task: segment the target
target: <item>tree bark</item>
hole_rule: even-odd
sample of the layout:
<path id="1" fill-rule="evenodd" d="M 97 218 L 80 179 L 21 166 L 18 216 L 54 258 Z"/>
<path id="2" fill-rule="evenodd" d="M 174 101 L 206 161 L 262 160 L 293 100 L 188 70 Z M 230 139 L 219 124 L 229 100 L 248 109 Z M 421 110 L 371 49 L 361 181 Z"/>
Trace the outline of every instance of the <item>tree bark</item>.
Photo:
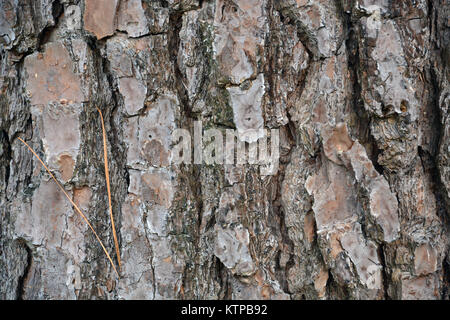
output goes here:
<path id="1" fill-rule="evenodd" d="M 449 299 L 450 260 L 449 241 L 450 167 L 449 54 L 449 2 L 444 0 L 393 1 L 385 0 L 151 0 L 1 0 L 0 11 L 0 299 Z M 181 127 L 194 135 L 196 120 L 205 128 L 227 129 L 260 128 L 279 130 L 280 152 L 279 167 L 276 175 L 262 175 L 257 164 L 171 164 L 172 132 Z M 113 213 L 116 222 L 122 265 L 118 279 L 96 238 L 39 162 L 18 138 L 24 139 L 39 154 L 76 203 L 83 210 L 117 264 L 110 221 L 103 158 L 102 126 L 97 107 L 103 111 L 107 137 Z"/>

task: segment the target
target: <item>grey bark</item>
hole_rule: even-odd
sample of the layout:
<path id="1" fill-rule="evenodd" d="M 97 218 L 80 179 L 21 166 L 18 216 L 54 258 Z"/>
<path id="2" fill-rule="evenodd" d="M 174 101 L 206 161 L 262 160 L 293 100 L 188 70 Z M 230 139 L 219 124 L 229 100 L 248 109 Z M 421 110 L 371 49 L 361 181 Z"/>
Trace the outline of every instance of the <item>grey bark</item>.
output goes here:
<path id="1" fill-rule="evenodd" d="M 395 1 L 385 0 L 209 0 L 22 0 L 0 0 L 0 299 L 449 299 L 450 112 L 449 107 L 449 2 L 444 0 Z M 194 121 L 202 120 L 204 128 L 242 128 L 247 117 L 263 128 L 280 130 L 280 168 L 275 176 L 262 176 L 256 165 L 170 165 L 171 133 L 176 127 L 194 132 Z M 104 175 L 101 125 L 96 106 L 102 110 L 106 124 L 114 216 L 116 220 L 122 261 L 121 278 L 117 278 L 96 239 L 28 149 L 17 138 L 22 137 L 38 152 L 85 213 L 115 260 Z"/>

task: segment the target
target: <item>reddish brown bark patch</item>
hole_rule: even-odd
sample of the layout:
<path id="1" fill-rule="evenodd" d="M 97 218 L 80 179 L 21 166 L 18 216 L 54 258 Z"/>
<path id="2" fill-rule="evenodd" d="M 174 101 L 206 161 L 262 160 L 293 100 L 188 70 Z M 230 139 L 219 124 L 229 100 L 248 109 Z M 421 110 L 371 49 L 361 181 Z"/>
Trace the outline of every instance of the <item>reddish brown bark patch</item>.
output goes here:
<path id="1" fill-rule="evenodd" d="M 82 102 L 84 99 L 80 86 L 80 81 L 79 76 L 74 73 L 72 61 L 66 48 L 60 43 L 55 42 L 45 46 L 45 52 L 33 54 L 25 58 L 25 65 L 28 75 L 28 89 L 32 105 L 45 105 L 52 101 L 66 101 L 70 103 Z"/>
<path id="2" fill-rule="evenodd" d="M 58 160 L 59 166 L 59 170 L 61 174 L 62 179 L 66 182 L 72 177 L 74 169 L 75 163 L 75 162 L 70 155 L 61 155 Z"/>
<path id="3" fill-rule="evenodd" d="M 144 157 L 149 163 L 151 165 L 159 167 L 162 166 L 167 166 L 169 163 L 169 156 L 168 152 L 165 151 L 164 147 L 159 140 L 150 140 L 150 141 L 146 141 L 144 144 L 143 150 L 142 152 Z"/>
<path id="4" fill-rule="evenodd" d="M 90 188 L 88 187 L 83 187 L 78 189 L 74 189 L 74 194 L 73 196 L 74 202 L 82 211 L 87 212 L 91 200 L 92 192 Z"/>
<path id="5" fill-rule="evenodd" d="M 414 262 L 416 275 L 426 275 L 435 272 L 437 268 L 437 257 L 436 250 L 429 245 L 427 243 L 416 248 Z"/>
<path id="6" fill-rule="evenodd" d="M 352 139 L 349 136 L 346 125 L 341 123 L 339 124 L 329 132 L 329 130 L 324 130 L 324 146 L 323 144 L 325 154 L 329 159 L 338 164 L 341 164 L 342 162 L 339 158 L 338 154 L 348 151 L 352 147 L 353 143 Z"/>
<path id="7" fill-rule="evenodd" d="M 307 239 L 309 243 L 313 242 L 315 234 L 315 223 L 314 214 L 312 213 L 307 213 L 304 219 L 304 232 Z"/>

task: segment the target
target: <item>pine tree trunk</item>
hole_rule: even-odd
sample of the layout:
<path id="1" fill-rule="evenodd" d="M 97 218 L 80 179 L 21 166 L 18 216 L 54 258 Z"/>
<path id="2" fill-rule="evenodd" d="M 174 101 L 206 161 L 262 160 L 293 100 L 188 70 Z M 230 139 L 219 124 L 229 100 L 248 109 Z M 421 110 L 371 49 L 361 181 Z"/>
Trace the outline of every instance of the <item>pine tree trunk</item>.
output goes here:
<path id="1" fill-rule="evenodd" d="M 450 170 L 449 1 L 442 0 L 394 1 L 384 0 L 56 0 L 0 0 L 0 299 L 448 299 L 450 265 L 449 236 Z M 172 164 L 173 130 L 183 127 L 194 136 L 196 121 L 201 121 L 203 128 L 229 129 L 260 128 L 279 130 L 279 169 L 275 175 L 262 175 L 256 164 Z M 46 171 L 19 138 L 24 139 L 39 154 L 76 204 L 83 210 L 117 265 L 110 219 L 103 156 L 102 126 L 97 107 L 103 112 L 106 127 L 113 210 L 122 261 L 119 279 L 94 235 Z"/>

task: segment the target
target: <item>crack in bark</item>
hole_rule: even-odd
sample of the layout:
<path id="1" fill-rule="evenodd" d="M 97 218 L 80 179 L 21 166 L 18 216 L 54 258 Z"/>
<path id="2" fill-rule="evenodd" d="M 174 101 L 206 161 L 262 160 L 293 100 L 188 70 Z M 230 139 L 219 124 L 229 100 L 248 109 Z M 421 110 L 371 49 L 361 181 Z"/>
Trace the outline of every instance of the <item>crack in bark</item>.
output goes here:
<path id="1" fill-rule="evenodd" d="M 16 300 L 24 300 L 25 295 L 26 291 L 26 285 L 30 274 L 31 268 L 33 261 L 33 257 L 31 248 L 28 245 L 25 240 L 21 239 L 17 240 L 21 246 L 26 250 L 27 255 L 26 260 L 27 260 L 22 276 L 18 278 L 17 293 Z"/>
<path id="2" fill-rule="evenodd" d="M 390 298 L 388 293 L 389 283 L 389 278 L 387 272 L 385 257 L 385 244 L 381 243 L 380 245 L 379 243 L 378 250 L 379 260 L 382 267 L 382 271 L 381 269 L 382 275 L 383 291 L 385 300 L 390 300 Z"/>
<path id="3" fill-rule="evenodd" d="M 342 20 L 345 38 L 344 38 L 348 67 L 350 73 L 351 91 L 349 94 L 351 98 L 351 105 L 354 116 L 358 119 L 355 121 L 356 125 L 353 129 L 353 132 L 364 147 L 371 162 L 378 173 L 383 176 L 384 169 L 377 161 L 380 151 L 370 129 L 370 125 L 371 119 L 364 107 L 364 102 L 362 96 L 362 89 L 360 81 L 360 57 L 359 38 L 353 18 L 354 1 L 351 2 L 352 11 L 348 12 L 345 11 L 342 1 L 336 0 L 336 6 L 339 14 Z M 378 255 L 380 259 L 384 299 L 389 299 L 388 293 L 389 281 L 386 262 L 384 253 L 386 244 L 378 242 Z M 367 213 L 358 214 L 362 233 L 364 238 L 367 239 L 370 237 L 367 231 Z M 395 193 L 396 198 L 398 202 L 397 194 Z"/>
<path id="4" fill-rule="evenodd" d="M 64 12 L 63 6 L 60 2 L 59 0 L 56 0 L 52 2 L 52 14 L 54 21 L 54 25 L 47 26 L 37 35 L 38 41 L 37 46 L 37 50 L 39 50 L 48 42 L 50 37 L 52 33 L 57 27 L 61 16 Z"/>
<path id="5" fill-rule="evenodd" d="M 178 55 L 180 42 L 180 38 L 179 34 L 181 30 L 182 26 L 182 21 L 183 13 L 174 12 L 169 15 L 168 48 L 173 67 L 174 75 L 174 84 L 177 94 L 179 100 L 183 108 L 184 113 L 187 118 L 191 118 L 191 107 L 189 101 L 187 90 L 182 80 L 184 78 L 181 72 L 180 68 L 178 64 Z"/>
<path id="6" fill-rule="evenodd" d="M 5 180 L 4 186 L 5 194 L 8 187 L 9 180 L 10 174 L 10 162 L 12 158 L 11 156 L 12 154 L 11 145 L 9 140 L 7 131 L 5 130 L 0 130 L 0 132 L 1 154 L 0 152 L 2 166 L 4 169 L 4 182 Z"/>

